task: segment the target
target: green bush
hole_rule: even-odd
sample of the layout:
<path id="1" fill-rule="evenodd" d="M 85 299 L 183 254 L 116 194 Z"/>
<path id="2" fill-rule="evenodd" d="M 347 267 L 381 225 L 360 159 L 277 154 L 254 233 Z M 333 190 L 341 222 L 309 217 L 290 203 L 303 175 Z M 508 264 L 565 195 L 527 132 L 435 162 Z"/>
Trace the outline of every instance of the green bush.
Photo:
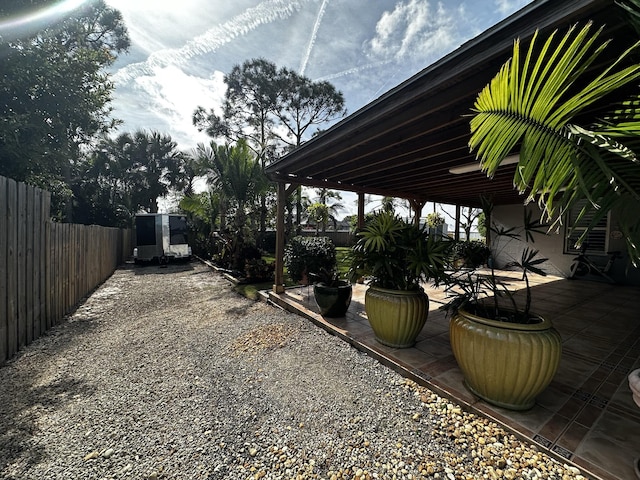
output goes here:
<path id="1" fill-rule="evenodd" d="M 487 263 L 489 257 L 491 252 L 488 246 L 483 242 L 479 240 L 472 240 L 468 241 L 459 241 L 454 244 L 452 250 L 452 261 L 459 260 L 463 260 L 463 266 L 469 268 L 477 268 Z"/>
<path id="2" fill-rule="evenodd" d="M 289 277 L 294 281 L 298 281 L 303 280 L 303 275 L 318 272 L 322 269 L 334 269 L 336 266 L 336 249 L 332 241 L 327 237 L 312 237 L 296 236 L 286 245 L 284 253 L 284 264 L 287 269 Z"/>
<path id="3" fill-rule="evenodd" d="M 246 281 L 254 283 L 273 280 L 275 267 L 273 262 L 270 263 L 261 258 L 256 259 L 254 258 L 249 258 L 245 260 L 245 267 L 244 272 Z"/>

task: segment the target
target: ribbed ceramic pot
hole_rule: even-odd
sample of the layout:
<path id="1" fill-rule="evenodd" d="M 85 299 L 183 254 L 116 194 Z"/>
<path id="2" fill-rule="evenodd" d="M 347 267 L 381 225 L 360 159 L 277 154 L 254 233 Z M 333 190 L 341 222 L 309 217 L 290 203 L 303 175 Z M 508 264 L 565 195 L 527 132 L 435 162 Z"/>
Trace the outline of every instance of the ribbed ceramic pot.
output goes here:
<path id="1" fill-rule="evenodd" d="M 461 309 L 450 321 L 450 340 L 453 353 L 462 372 L 467 386 L 474 394 L 492 404 L 512 410 L 528 410 L 535 404 L 535 399 L 551 382 L 558 368 L 562 349 L 560 336 L 548 319 L 537 317 L 540 322 L 531 324 L 522 324 L 503 322 L 480 317 Z"/>
<path id="2" fill-rule="evenodd" d="M 335 287 L 325 285 L 324 283 L 318 283 L 314 285 L 314 297 L 317 305 L 322 316 L 331 318 L 338 317 L 344 317 L 350 304 L 352 296 L 352 285 L 343 281 L 339 281 L 339 285 Z"/>
<path id="3" fill-rule="evenodd" d="M 423 290 L 413 291 L 390 290 L 372 286 L 367 289 L 365 296 L 365 308 L 369 322 L 378 341 L 384 345 L 396 348 L 407 348 L 413 346 L 427 319 L 429 308 L 429 298 Z"/>

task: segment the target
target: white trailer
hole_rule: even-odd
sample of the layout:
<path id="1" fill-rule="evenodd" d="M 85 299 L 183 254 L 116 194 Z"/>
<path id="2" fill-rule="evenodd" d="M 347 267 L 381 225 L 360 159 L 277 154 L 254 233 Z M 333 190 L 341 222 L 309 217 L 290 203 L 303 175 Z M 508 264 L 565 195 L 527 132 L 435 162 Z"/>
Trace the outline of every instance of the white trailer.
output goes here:
<path id="1" fill-rule="evenodd" d="M 188 243 L 188 233 L 186 216 L 177 214 L 140 214 L 135 216 L 135 226 L 136 246 L 133 253 L 134 260 L 136 264 L 147 261 L 156 261 L 164 264 L 170 260 L 182 259 L 187 260 L 191 258 L 192 250 Z"/>

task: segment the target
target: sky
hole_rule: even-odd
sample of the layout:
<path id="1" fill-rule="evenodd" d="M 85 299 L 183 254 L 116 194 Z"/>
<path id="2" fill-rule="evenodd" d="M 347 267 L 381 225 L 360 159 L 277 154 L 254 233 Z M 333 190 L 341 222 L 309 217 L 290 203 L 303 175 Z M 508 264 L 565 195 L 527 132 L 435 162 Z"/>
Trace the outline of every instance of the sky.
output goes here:
<path id="1" fill-rule="evenodd" d="M 141 129 L 169 134 L 181 150 L 189 152 L 199 143 L 207 144 L 212 140 L 192 125 L 192 115 L 198 106 L 220 112 L 225 93 L 224 77 L 234 66 L 255 58 L 263 58 L 276 64 L 278 68 L 287 67 L 315 81 L 330 81 L 344 96 L 348 115 L 353 113 L 532 1 L 527 0 L 163 0 L 104 0 L 122 13 L 132 43 L 128 52 L 121 54 L 108 71 L 115 86 L 112 98 L 113 116 L 123 122 L 117 133 Z M 68 14 L 87 0 L 57 0 L 46 9 L 21 18 L 0 19 L 0 29 L 29 29 Z M 344 194 L 345 215 L 356 211 L 355 194 Z M 325 130 L 330 124 L 319 126 Z"/>
<path id="2" fill-rule="evenodd" d="M 288 67 L 314 80 L 330 80 L 344 95 L 348 113 L 356 111 L 494 24 L 527 4 L 529 0 L 340 0 L 157 0 L 106 0 L 107 4 L 121 11 L 132 41 L 129 53 L 121 55 L 110 70 L 115 86 L 113 98 L 114 116 L 124 121 L 120 131 L 131 131 L 142 128 L 170 134 L 181 149 L 187 150 L 211 139 L 192 126 L 191 117 L 197 106 L 219 109 L 225 94 L 224 76 L 233 67 L 253 58 L 265 58 L 280 67 Z"/>

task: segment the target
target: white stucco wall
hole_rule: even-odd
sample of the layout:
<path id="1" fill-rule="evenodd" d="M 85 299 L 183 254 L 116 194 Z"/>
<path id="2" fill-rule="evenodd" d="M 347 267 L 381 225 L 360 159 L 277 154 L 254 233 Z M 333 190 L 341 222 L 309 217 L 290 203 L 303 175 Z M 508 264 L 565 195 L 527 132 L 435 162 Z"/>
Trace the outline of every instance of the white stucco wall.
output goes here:
<path id="1" fill-rule="evenodd" d="M 522 251 L 528 246 L 540 251 L 539 256 L 549 259 L 540 267 L 550 275 L 567 276 L 574 255 L 563 254 L 564 244 L 563 233 L 550 233 L 546 235 L 533 233 L 534 243 L 526 243 L 526 236 L 523 229 L 525 209 L 532 211 L 532 219 L 539 219 L 541 215 L 539 208 L 532 204 L 526 206 L 519 205 L 497 206 L 493 208 L 492 223 L 499 228 L 517 227 L 512 233 L 519 233 L 521 238 L 515 239 L 504 237 L 497 237 L 492 232 L 492 249 L 497 267 L 502 268 L 508 263 L 521 258 Z"/>
<path id="2" fill-rule="evenodd" d="M 496 225 L 505 227 L 516 226 L 514 233 L 521 233 L 521 238 L 517 240 L 504 237 L 497 239 L 493 235 L 491 241 L 497 268 L 501 267 L 510 262 L 520 258 L 522 251 L 527 245 L 523 229 L 525 209 L 531 210 L 533 219 L 540 218 L 541 212 L 537 205 L 533 204 L 526 206 L 519 205 L 498 206 L 494 207 L 492 222 Z M 565 227 L 561 226 L 559 231 L 551 232 L 546 235 L 534 234 L 534 243 L 528 245 L 540 251 L 541 256 L 549 260 L 540 266 L 550 275 L 567 276 L 573 259 L 577 255 L 564 253 L 564 243 Z M 608 241 L 608 251 L 618 250 L 622 252 L 623 258 L 616 260 L 610 273 L 611 276 L 621 283 L 640 284 L 640 271 L 628 265 L 625 243 L 624 239 L 615 239 L 610 237 Z M 612 214 L 610 232 L 617 229 L 615 215 Z M 605 263 L 607 259 L 603 257 L 600 262 Z"/>

